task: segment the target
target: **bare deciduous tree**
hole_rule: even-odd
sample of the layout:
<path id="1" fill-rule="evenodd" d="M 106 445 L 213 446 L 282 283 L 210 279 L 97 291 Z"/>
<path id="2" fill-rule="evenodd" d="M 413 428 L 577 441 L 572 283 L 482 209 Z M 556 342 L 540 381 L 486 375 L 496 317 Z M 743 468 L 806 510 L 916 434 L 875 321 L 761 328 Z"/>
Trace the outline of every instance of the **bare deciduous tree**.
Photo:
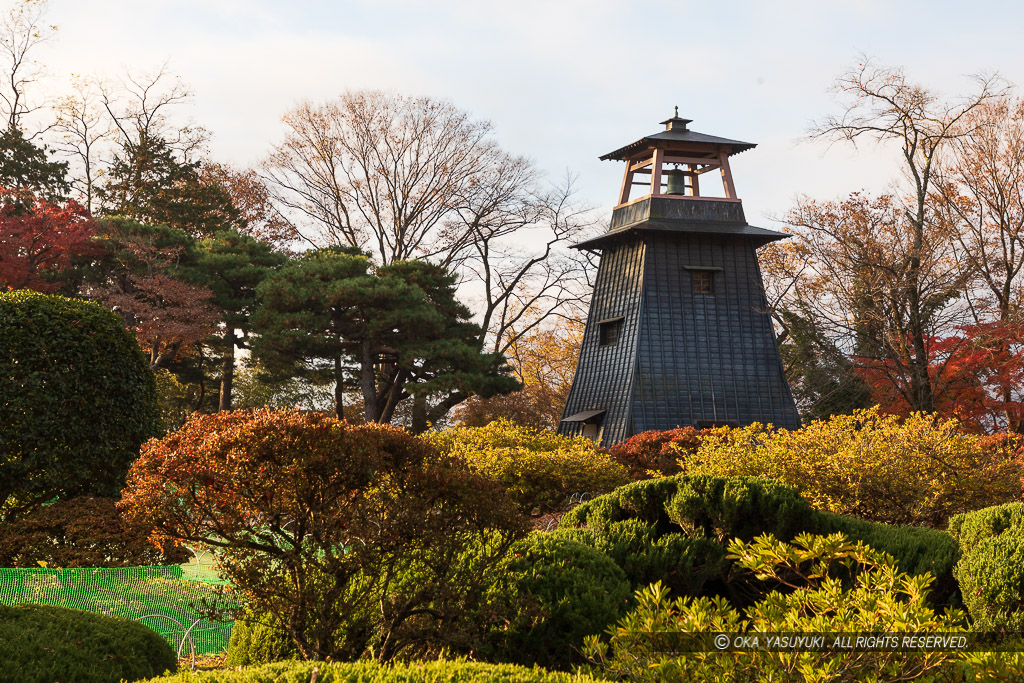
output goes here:
<path id="1" fill-rule="evenodd" d="M 929 204 L 941 155 L 955 142 L 972 134 L 975 128 L 967 124 L 971 113 L 1004 92 L 996 76 L 978 77 L 975 93 L 959 100 L 944 100 L 935 93 L 906 79 L 902 69 L 878 66 L 869 59 L 863 59 L 835 82 L 834 91 L 845 101 L 842 115 L 826 118 L 813 128 L 811 136 L 855 143 L 862 139 L 899 145 L 902 154 L 904 174 L 909 183 L 909 195 L 902 207 L 903 219 L 898 223 L 906 232 L 903 268 L 896 302 L 900 308 L 908 347 L 901 362 L 906 364 L 909 375 L 909 404 L 916 410 L 932 411 L 935 407 L 935 393 L 929 374 L 930 359 L 927 347 L 929 332 L 934 329 L 933 310 L 927 297 L 926 270 L 931 246 L 928 242 Z"/>
<path id="2" fill-rule="evenodd" d="M 43 68 L 29 57 L 36 47 L 52 38 L 58 27 L 44 24 L 44 19 L 47 9 L 47 0 L 19 0 L 0 20 L 0 59 L 4 61 L 3 83 L 0 87 L 0 102 L 2 106 L 2 113 L 6 119 L 8 128 L 22 130 L 25 118 L 42 108 L 44 104 L 31 101 L 28 95 L 29 88 L 43 76 Z M 39 133 L 25 136 L 30 139 Z"/>
<path id="3" fill-rule="evenodd" d="M 83 203 L 91 213 L 94 208 L 97 186 L 103 174 L 100 157 L 104 144 L 111 137 L 112 125 L 100 103 L 98 93 L 88 81 L 76 77 L 73 84 L 74 93 L 59 99 L 56 104 L 57 116 L 55 131 L 61 136 L 55 146 L 58 151 L 71 158 L 75 164 L 75 171 L 71 175 L 71 187 L 83 196 Z"/>
<path id="4" fill-rule="evenodd" d="M 556 315 L 571 315 L 589 290 L 585 286 L 589 264 L 585 257 L 564 249 L 592 225 L 588 212 L 574 202 L 571 177 L 557 187 L 546 186 L 529 160 L 507 154 L 493 142 L 489 123 L 471 120 L 467 114 L 446 102 L 374 92 L 355 92 L 321 105 L 303 104 L 285 116 L 287 131 L 284 141 L 273 150 L 264 166 L 264 177 L 281 212 L 295 220 L 295 233 L 312 246 L 347 245 L 367 249 L 382 265 L 409 259 L 427 259 L 460 276 L 463 295 L 472 300 L 485 335 L 480 339 L 480 350 L 504 352 L 522 336 Z M 469 395 L 456 392 L 430 406 L 429 419 L 436 422 Z"/>

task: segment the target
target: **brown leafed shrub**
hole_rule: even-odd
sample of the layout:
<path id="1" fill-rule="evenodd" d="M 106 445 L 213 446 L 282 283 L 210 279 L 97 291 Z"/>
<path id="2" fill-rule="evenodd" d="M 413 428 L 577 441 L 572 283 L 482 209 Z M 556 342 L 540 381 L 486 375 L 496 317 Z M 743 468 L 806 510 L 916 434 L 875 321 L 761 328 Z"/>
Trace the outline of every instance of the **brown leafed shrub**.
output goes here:
<path id="1" fill-rule="evenodd" d="M 0 567 L 37 567 L 44 563 L 49 567 L 73 568 L 84 567 L 116 567 L 176 564 L 188 560 L 188 552 L 180 548 L 169 548 L 167 554 L 154 547 L 148 540 L 148 530 L 144 527 L 126 528 L 117 509 L 115 499 L 82 496 L 58 502 L 38 509 L 19 520 L 0 525 Z"/>
<path id="2" fill-rule="evenodd" d="M 497 564 L 525 530 L 524 523 L 499 487 L 404 431 L 380 424 L 353 425 L 321 414 L 281 410 L 255 410 L 192 416 L 178 432 L 147 443 L 132 468 L 121 506 L 130 520 L 154 525 L 156 537 L 172 542 L 202 543 L 218 552 L 220 571 L 246 601 L 248 610 L 278 622 L 305 658 L 355 658 L 371 654 L 384 662 L 398 655 L 424 654 L 452 644 L 484 589 L 489 568 Z"/>
<path id="3" fill-rule="evenodd" d="M 680 472 L 678 461 L 682 453 L 695 453 L 699 447 L 707 430 L 698 430 L 692 427 L 679 427 L 669 430 L 653 430 L 642 432 L 609 449 L 611 456 L 628 470 L 631 477 L 638 480 L 658 475 L 670 476 Z"/>

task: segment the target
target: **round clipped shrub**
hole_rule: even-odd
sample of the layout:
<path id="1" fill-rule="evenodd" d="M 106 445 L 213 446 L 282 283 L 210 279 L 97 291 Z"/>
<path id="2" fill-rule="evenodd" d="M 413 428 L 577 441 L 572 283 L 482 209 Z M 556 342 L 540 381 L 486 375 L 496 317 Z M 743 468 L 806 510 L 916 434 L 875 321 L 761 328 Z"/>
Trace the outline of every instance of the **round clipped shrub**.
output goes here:
<path id="1" fill-rule="evenodd" d="M 949 532 L 960 544 L 963 548 L 968 549 L 975 547 L 979 542 L 986 538 L 997 536 L 1009 531 L 1019 534 L 1024 532 L 1024 503 L 1009 503 L 986 508 L 969 513 L 957 515 L 951 518 L 949 524 Z"/>
<path id="2" fill-rule="evenodd" d="M 489 639 L 494 646 L 496 659 L 523 664 L 537 664 L 561 669 L 578 660 L 584 637 L 602 632 L 623 613 L 628 604 L 631 588 L 622 570 L 606 555 L 570 539 L 553 534 L 535 533 L 514 546 L 507 562 L 497 570 L 499 578 L 494 591 L 500 607 L 492 603 L 491 608 L 512 613 L 491 631 Z"/>
<path id="3" fill-rule="evenodd" d="M 128 468 L 143 442 L 155 433 L 157 416 L 154 380 L 144 354 L 117 314 L 91 302 L 17 290 L 0 296 L 0 417 L 0 516 L 12 516 L 45 501 L 85 494 L 114 497 L 123 486 Z"/>
<path id="4" fill-rule="evenodd" d="M 949 531 L 960 544 L 962 555 L 954 570 L 954 575 L 961 588 L 964 604 L 972 618 L 974 630 L 992 632 L 1024 632 L 1024 503 L 1011 503 L 953 517 L 950 521 Z"/>
<path id="5" fill-rule="evenodd" d="M 0 606 L 0 676 L 24 683 L 52 683 L 56 681 L 74 681 L 78 683 L 110 683 L 123 680 L 132 681 L 165 674 L 177 670 L 176 654 L 164 639 L 147 626 L 120 618 L 52 606 L 22 605 L 13 607 Z"/>
<path id="6" fill-rule="evenodd" d="M 932 597 L 939 605 L 958 601 L 951 571 L 958 557 L 956 542 L 948 533 L 932 529 L 891 526 L 814 510 L 794 489 L 773 480 L 744 477 L 723 478 L 704 475 L 678 475 L 636 482 L 578 506 L 562 517 L 558 532 L 605 553 L 621 567 L 636 590 L 657 580 L 680 596 L 723 595 L 741 606 L 749 600 L 752 589 L 746 577 L 734 575 L 726 556 L 726 544 L 733 539 L 749 540 L 765 532 L 787 541 L 802 533 L 832 534 L 838 532 L 892 554 L 901 570 L 917 576 L 928 572 L 937 577 Z"/>
<path id="7" fill-rule="evenodd" d="M 72 568 L 79 567 L 121 567 L 178 564 L 189 560 L 188 550 L 169 546 L 162 551 L 149 542 L 147 529 L 137 527 L 126 528 L 122 521 L 114 499 L 81 496 L 37 508 L 24 517 L 0 526 L 0 567 L 36 567 L 43 562 L 48 567 Z"/>
<path id="8" fill-rule="evenodd" d="M 492 664 L 479 662 L 435 660 L 431 661 L 413 661 L 388 666 L 366 661 L 342 663 L 310 662 L 282 662 L 254 667 L 198 672 L 183 671 L 175 675 L 151 679 L 150 683 L 252 683 L 256 682 L 321 683 L 599 683 L 599 680 L 583 674 L 572 674 L 506 664 Z"/>
<path id="9" fill-rule="evenodd" d="M 586 437 L 569 437 L 500 420 L 483 427 L 457 427 L 424 435 L 435 446 L 465 462 L 470 468 L 504 487 L 515 504 L 525 513 L 565 510 L 574 494 L 597 494 L 609 491 L 629 481 L 626 470 Z"/>

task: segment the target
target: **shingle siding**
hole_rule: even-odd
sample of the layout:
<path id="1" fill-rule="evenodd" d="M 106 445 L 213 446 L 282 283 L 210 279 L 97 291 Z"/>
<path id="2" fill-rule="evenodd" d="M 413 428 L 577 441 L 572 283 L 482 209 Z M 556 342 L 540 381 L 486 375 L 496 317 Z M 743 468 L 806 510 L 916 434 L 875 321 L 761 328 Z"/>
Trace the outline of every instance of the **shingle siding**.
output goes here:
<path id="1" fill-rule="evenodd" d="M 756 251 L 762 239 L 727 234 L 638 230 L 605 242 L 577 369 L 563 418 L 585 410 L 604 409 L 602 444 L 612 446 L 641 431 L 711 423 L 743 425 L 760 422 L 787 428 L 799 427 L 799 418 L 784 374 L 768 311 Z M 624 316 L 617 344 L 600 348 L 597 321 Z M 699 295 L 692 292 L 692 268 L 714 269 L 713 295 Z M 582 423 L 561 422 L 560 433 L 582 434 Z"/>

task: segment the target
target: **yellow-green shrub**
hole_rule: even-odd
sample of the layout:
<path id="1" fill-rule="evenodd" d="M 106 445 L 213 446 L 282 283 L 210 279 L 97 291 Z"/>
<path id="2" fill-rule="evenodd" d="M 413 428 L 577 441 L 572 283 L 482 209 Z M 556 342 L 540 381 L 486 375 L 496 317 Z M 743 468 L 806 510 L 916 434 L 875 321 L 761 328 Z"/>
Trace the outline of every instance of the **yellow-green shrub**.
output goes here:
<path id="1" fill-rule="evenodd" d="M 956 420 L 945 420 L 917 412 L 908 418 L 882 415 L 874 408 L 811 423 L 798 430 L 770 430 L 760 423 L 739 429 L 716 429 L 706 435 L 695 454 L 680 452 L 683 471 L 721 476 L 754 476 L 777 479 L 795 488 L 814 508 L 886 523 L 943 527 L 950 516 L 1017 499 L 1021 496 L 1022 461 L 997 449 L 986 448 L 977 436 L 960 432 Z"/>
<path id="2" fill-rule="evenodd" d="M 595 636 L 585 639 L 584 652 L 593 664 L 592 673 L 609 679 L 651 683 L 682 683 L 686 681 L 780 682 L 827 681 L 839 682 L 909 680 L 941 671 L 951 674 L 947 680 L 964 680 L 957 675 L 961 653 L 940 651 L 898 652 L 858 650 L 812 651 L 773 651 L 756 647 L 734 652 L 716 651 L 712 633 L 750 634 L 931 633 L 964 632 L 966 615 L 956 609 L 937 615 L 927 600 L 931 575 L 911 576 L 898 571 L 892 557 L 858 542 L 852 543 L 841 535 L 819 536 L 802 534 L 791 545 L 766 534 L 746 543 L 737 539 L 730 544 L 728 558 L 773 589 L 742 614 L 723 598 L 668 597 L 668 590 L 658 583 L 636 592 L 636 608 L 610 629 L 607 642 Z M 687 638 L 704 638 L 703 649 L 696 643 L 685 649 Z M 985 662 L 979 659 L 974 672 L 985 671 Z"/>
<path id="3" fill-rule="evenodd" d="M 630 481 L 626 470 L 586 437 L 568 437 L 502 420 L 483 427 L 457 427 L 423 436 L 440 449 L 461 459 L 473 470 L 497 482 L 507 490 L 512 500 L 526 513 L 538 507 L 542 512 L 563 509 L 573 494 L 601 494 Z"/>

